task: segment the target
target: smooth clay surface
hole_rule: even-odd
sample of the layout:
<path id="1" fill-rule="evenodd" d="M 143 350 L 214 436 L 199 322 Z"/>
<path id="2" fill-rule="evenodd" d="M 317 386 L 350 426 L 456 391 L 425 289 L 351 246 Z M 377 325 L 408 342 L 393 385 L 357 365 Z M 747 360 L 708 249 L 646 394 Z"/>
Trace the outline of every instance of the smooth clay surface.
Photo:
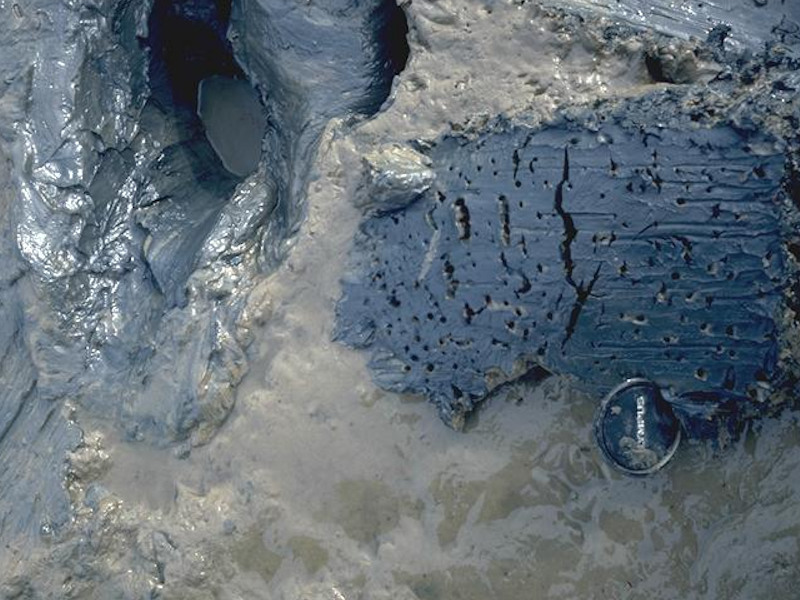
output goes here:
<path id="1" fill-rule="evenodd" d="M 235 175 L 245 177 L 256 169 L 261 155 L 261 145 L 265 132 L 266 120 L 263 107 L 257 94 L 250 84 L 245 81 L 215 76 L 202 80 L 198 88 L 198 115 L 203 122 L 209 141 L 228 170 Z"/>

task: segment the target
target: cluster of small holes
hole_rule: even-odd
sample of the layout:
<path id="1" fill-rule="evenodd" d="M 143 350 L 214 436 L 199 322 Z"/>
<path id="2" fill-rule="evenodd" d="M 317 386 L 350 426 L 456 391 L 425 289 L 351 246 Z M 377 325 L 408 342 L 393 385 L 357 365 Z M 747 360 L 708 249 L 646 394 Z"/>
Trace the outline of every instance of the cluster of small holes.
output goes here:
<path id="1" fill-rule="evenodd" d="M 401 213 L 370 220 L 364 229 L 371 242 L 363 263 L 370 276 L 346 289 L 346 299 L 365 298 L 349 318 L 361 319 L 365 310 L 380 331 L 378 345 L 401 361 L 409 388 L 462 401 L 485 393 L 487 370 L 498 367 L 508 371 L 516 357 L 535 355 L 546 368 L 598 383 L 614 383 L 626 375 L 642 374 L 658 380 L 744 385 L 772 351 L 774 324 L 769 316 L 778 304 L 782 264 L 773 247 L 778 244 L 778 224 L 767 209 L 778 183 L 771 178 L 780 160 L 725 152 L 730 132 L 721 128 L 680 147 L 613 130 L 614 144 L 599 149 L 575 136 L 566 138 L 570 169 L 565 180 L 564 153 L 549 134 L 545 145 L 527 130 L 498 135 L 487 145 L 457 141 L 439 144 L 432 156 L 447 165 L 437 178 L 438 189 Z M 751 257 L 758 256 L 764 271 L 739 280 L 738 273 L 750 270 Z M 371 301 L 373 287 L 388 300 L 382 304 Z M 573 223 L 574 233 L 565 235 L 564 216 Z M 559 189 L 563 214 L 557 213 L 554 196 Z M 580 302 L 577 296 L 594 279 L 594 286 Z M 602 166 L 595 158 L 604 151 L 610 155 Z M 573 335 L 565 334 L 571 318 L 575 322 Z M 389 360 L 378 368 L 393 369 Z M 644 156 L 643 164 L 630 164 Z"/>

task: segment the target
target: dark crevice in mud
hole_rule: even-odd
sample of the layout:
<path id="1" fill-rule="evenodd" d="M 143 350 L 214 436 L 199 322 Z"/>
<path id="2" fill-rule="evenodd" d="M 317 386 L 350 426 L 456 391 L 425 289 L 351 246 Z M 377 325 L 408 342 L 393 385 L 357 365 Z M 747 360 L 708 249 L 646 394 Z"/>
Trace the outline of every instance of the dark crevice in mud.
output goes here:
<path id="1" fill-rule="evenodd" d="M 576 299 L 573 305 L 565 331 L 565 336 L 562 342 L 562 349 L 572 337 L 575 332 L 581 312 L 589 298 L 595 285 L 599 278 L 602 265 L 598 265 L 589 283 L 584 287 L 583 283 L 575 288 L 576 295 Z"/>
<path id="2" fill-rule="evenodd" d="M 664 75 L 663 66 L 657 56 L 649 52 L 645 54 L 644 60 L 649 77 L 655 82 L 668 82 Z"/>
<path id="3" fill-rule="evenodd" d="M 566 283 L 575 290 L 576 298 L 569 316 L 562 345 L 562 349 L 571 338 L 575 331 L 577 323 L 583 308 L 589 298 L 593 288 L 599 277 L 601 268 L 599 264 L 590 282 L 585 286 L 583 281 L 576 283 L 573 276 L 575 266 L 572 256 L 572 245 L 578 233 L 573 217 L 564 207 L 564 192 L 569 183 L 569 150 L 565 147 L 564 154 L 562 178 L 556 187 L 554 203 L 554 209 L 557 215 L 561 218 L 564 229 L 563 239 L 560 245 L 560 251 L 564 267 Z"/>
<path id="4" fill-rule="evenodd" d="M 232 47 L 227 37 L 231 7 L 230 0 L 157 0 L 150 15 L 148 45 L 151 51 L 149 78 L 152 100 L 172 116 L 183 138 L 200 137 L 201 130 L 229 173 L 240 179 L 257 169 L 266 125 L 265 109 L 258 94 L 235 59 Z"/>
<path id="5" fill-rule="evenodd" d="M 563 223 L 564 230 L 563 239 L 560 246 L 561 255 L 563 260 L 566 279 L 570 286 L 577 288 L 573 278 L 574 263 L 572 259 L 571 248 L 573 242 L 578 233 L 571 215 L 564 208 L 564 188 L 569 182 L 569 157 L 568 150 L 566 147 L 564 151 L 563 171 L 561 180 L 556 187 L 554 203 L 554 209 L 561 219 Z"/>
<path id="6" fill-rule="evenodd" d="M 171 304 L 185 304 L 185 284 L 195 268 L 203 245 L 239 182 L 258 165 L 266 118 L 265 110 L 236 59 L 227 37 L 231 7 L 230 0 L 156 0 L 149 17 L 147 46 L 150 52 L 149 78 L 150 98 L 143 114 L 143 129 L 155 138 L 164 137 L 165 148 L 148 168 L 155 196 L 143 201 L 138 221 L 150 236 L 145 248 L 146 261 L 160 290 Z M 205 95 L 217 95 L 205 104 L 214 104 L 204 124 L 198 100 L 203 85 L 209 90 Z"/>
<path id="7" fill-rule="evenodd" d="M 218 75 L 237 78 L 246 78 L 234 57 L 232 48 L 226 37 L 231 8 L 231 0 L 155 0 L 148 24 L 149 35 L 147 43 L 151 51 L 150 80 L 152 98 L 165 106 L 171 104 L 195 110 L 198 86 L 203 79 L 213 75 Z"/>
<path id="8" fill-rule="evenodd" d="M 410 55 L 410 48 L 408 42 L 408 35 L 409 31 L 407 18 L 403 9 L 393 0 L 388 0 L 381 3 L 376 9 L 373 15 L 373 20 L 375 28 L 374 41 L 376 49 L 375 63 L 381 75 L 376 78 L 374 85 L 374 93 L 365 100 L 359 111 L 367 115 L 373 115 L 379 110 L 390 94 L 394 78 L 402 73 L 405 68 Z"/>
<path id="9" fill-rule="evenodd" d="M 645 64 L 648 74 L 653 81 L 657 83 L 675 83 L 673 78 L 666 74 L 663 61 L 655 52 L 647 52 L 644 58 Z"/>

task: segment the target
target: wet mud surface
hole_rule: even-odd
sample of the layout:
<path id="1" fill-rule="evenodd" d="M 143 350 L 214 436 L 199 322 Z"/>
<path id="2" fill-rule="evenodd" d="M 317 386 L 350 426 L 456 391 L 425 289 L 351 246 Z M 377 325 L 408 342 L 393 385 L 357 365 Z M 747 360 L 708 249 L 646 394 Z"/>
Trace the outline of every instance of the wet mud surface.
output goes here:
<path id="1" fill-rule="evenodd" d="M 792 598 L 800 552 L 796 528 L 800 482 L 796 408 L 788 393 L 795 368 L 795 211 L 797 132 L 796 8 L 787 2 L 654 3 L 645 22 L 641 2 L 439 2 L 237 0 L 231 3 L 194 0 L 70 2 L 0 2 L 0 312 L 0 599 L 269 599 L 632 598 Z M 593 444 L 593 417 L 604 388 L 633 373 L 666 379 L 677 388 L 720 382 L 745 395 L 751 387 L 770 410 L 750 422 L 739 440 L 721 450 L 701 442 L 682 446 L 666 469 L 643 481 L 613 473 Z M 451 344 L 436 352 L 427 340 L 461 333 L 470 314 L 474 351 Z M 243 105 L 253 127 L 243 145 L 229 144 L 241 123 L 223 126 Z M 395 358 L 381 362 L 334 339 L 345 330 L 351 345 L 371 344 Z M 375 256 L 387 261 L 389 291 L 374 286 Z M 223 80 L 226 88 L 204 98 L 200 83 Z M 417 279 L 434 309 L 418 308 Z M 370 339 L 356 315 L 379 325 Z M 436 410 L 458 423 L 460 433 L 443 425 Z M 389 322 L 404 334 L 389 343 Z M 604 208 L 600 193 L 625 210 Z M 555 373 L 542 381 L 533 364 Z"/>

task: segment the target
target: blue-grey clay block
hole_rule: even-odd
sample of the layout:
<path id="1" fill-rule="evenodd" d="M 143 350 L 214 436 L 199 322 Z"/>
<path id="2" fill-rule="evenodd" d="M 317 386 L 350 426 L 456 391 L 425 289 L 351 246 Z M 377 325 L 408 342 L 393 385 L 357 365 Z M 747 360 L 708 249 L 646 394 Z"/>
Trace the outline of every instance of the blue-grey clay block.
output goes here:
<path id="1" fill-rule="evenodd" d="M 776 323 L 786 274 L 782 252 L 779 201 L 785 160 L 778 142 L 767 134 L 724 123 L 699 127 L 680 116 L 678 106 L 663 102 L 648 112 L 648 104 L 639 102 L 630 107 L 576 121 L 566 120 L 537 129 L 498 121 L 477 137 L 446 136 L 429 151 L 436 182 L 409 207 L 365 221 L 355 244 L 351 276 L 344 282 L 336 335 L 349 345 L 371 349 L 370 367 L 377 383 L 388 390 L 426 394 L 437 406 L 444 421 L 457 429 L 468 412 L 497 385 L 537 365 L 555 373 L 572 375 L 600 394 L 628 377 L 643 376 L 677 392 L 718 387 L 745 396 L 777 377 L 778 333 Z"/>

